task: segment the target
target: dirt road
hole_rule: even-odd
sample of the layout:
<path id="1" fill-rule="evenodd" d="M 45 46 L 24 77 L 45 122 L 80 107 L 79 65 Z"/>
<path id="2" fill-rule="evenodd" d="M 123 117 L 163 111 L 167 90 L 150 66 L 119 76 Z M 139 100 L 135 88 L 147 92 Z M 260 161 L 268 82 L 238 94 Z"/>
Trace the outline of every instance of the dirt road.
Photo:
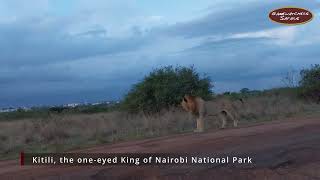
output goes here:
<path id="1" fill-rule="evenodd" d="M 244 179 L 296 179 L 300 180 L 307 179 L 320 179 L 320 118 L 305 118 L 303 119 L 293 119 L 281 121 L 276 121 L 250 126 L 244 126 L 234 129 L 217 130 L 199 134 L 192 133 L 128 142 L 107 145 L 79 151 L 76 152 L 109 153 L 124 153 L 128 152 L 133 153 L 143 152 L 148 153 L 189 153 L 201 155 L 205 155 L 209 153 L 218 156 L 232 156 L 251 157 L 253 162 L 252 164 L 237 164 L 231 163 L 188 166 L 142 166 L 138 167 L 130 166 L 120 166 L 112 167 L 108 166 L 80 167 L 49 167 L 19 166 L 18 160 L 12 161 L 4 161 L 0 162 L 0 179 L 53 179 L 90 179 L 94 180 L 115 179 L 220 179 L 235 179 L 239 180 Z"/>

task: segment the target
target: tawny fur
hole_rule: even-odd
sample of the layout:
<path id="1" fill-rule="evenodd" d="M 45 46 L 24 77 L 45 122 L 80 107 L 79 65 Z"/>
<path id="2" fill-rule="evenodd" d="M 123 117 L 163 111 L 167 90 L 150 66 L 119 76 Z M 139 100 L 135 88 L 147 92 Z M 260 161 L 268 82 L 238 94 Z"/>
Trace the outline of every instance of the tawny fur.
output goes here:
<path id="1" fill-rule="evenodd" d="M 233 122 L 233 126 L 236 127 L 238 126 L 238 120 L 239 116 L 237 112 L 239 111 L 239 109 L 243 108 L 244 102 L 243 98 L 235 101 L 231 101 L 230 99 L 226 98 L 218 98 L 212 101 L 206 102 L 207 107 L 210 107 L 210 117 L 212 114 L 217 115 L 222 122 L 221 128 L 225 128 L 227 124 L 227 121 L 231 121 Z"/>
<path id="2" fill-rule="evenodd" d="M 204 119 L 208 116 L 218 116 L 219 118 L 222 122 L 221 128 L 225 128 L 227 124 L 228 119 L 229 120 L 233 121 L 233 127 L 237 127 L 238 123 L 237 116 L 238 116 L 237 111 L 243 103 L 243 99 L 233 102 L 231 100 L 227 99 L 218 99 L 214 101 L 207 102 L 205 101 L 200 97 L 185 95 L 181 103 L 183 109 L 190 113 L 189 117 L 192 118 L 190 117 L 196 116 L 197 120 L 197 127 L 195 131 L 198 132 L 203 132 L 204 130 Z M 207 110 L 211 110 L 208 113 Z M 210 107 L 210 109 L 207 108 Z"/>
<path id="3" fill-rule="evenodd" d="M 181 103 L 183 109 L 190 113 L 189 118 L 191 118 L 194 116 L 196 116 L 197 120 L 197 127 L 195 131 L 198 132 L 203 132 L 204 130 L 204 119 L 206 115 L 206 111 L 205 102 L 201 97 L 197 97 L 188 95 L 185 95 Z"/>

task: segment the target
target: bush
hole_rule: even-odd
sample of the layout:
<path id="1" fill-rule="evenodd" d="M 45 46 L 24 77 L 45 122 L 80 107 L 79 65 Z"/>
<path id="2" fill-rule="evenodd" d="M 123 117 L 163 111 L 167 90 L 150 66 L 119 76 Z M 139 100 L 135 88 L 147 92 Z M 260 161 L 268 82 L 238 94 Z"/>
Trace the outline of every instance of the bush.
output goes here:
<path id="1" fill-rule="evenodd" d="M 247 88 L 242 88 L 240 91 L 241 94 L 246 95 L 250 93 L 250 90 Z"/>
<path id="2" fill-rule="evenodd" d="M 122 107 L 127 111 L 132 112 L 137 112 L 142 111 L 146 113 L 150 113 L 159 112 L 163 109 L 167 109 L 171 106 L 177 106 L 181 101 L 182 97 L 186 94 L 195 95 L 207 99 L 211 97 L 212 93 L 211 89 L 212 87 L 210 78 L 206 76 L 202 77 L 198 74 L 193 66 L 189 67 L 177 67 L 167 66 L 154 70 L 140 82 L 134 85 L 133 87 L 125 97 L 122 103 Z"/>
<path id="3" fill-rule="evenodd" d="M 300 85 L 301 92 L 300 92 L 303 97 L 314 100 L 318 103 L 320 103 L 320 65 L 318 64 L 314 65 L 312 65 L 310 69 L 304 69 L 300 71 L 301 79 L 299 83 Z"/>

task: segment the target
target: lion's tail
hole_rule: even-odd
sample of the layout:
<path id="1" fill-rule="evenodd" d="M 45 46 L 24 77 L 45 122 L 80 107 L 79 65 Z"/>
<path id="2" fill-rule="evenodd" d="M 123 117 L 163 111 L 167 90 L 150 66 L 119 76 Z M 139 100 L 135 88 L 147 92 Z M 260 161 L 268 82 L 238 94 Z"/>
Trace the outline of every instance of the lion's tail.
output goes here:
<path id="1" fill-rule="evenodd" d="M 217 113 L 213 114 L 208 114 L 208 116 L 220 116 L 218 115 L 223 114 L 225 116 L 231 116 L 231 114 L 226 110 L 222 110 Z"/>
<path id="2" fill-rule="evenodd" d="M 214 114 L 208 114 L 208 116 L 218 116 L 221 112 Z"/>

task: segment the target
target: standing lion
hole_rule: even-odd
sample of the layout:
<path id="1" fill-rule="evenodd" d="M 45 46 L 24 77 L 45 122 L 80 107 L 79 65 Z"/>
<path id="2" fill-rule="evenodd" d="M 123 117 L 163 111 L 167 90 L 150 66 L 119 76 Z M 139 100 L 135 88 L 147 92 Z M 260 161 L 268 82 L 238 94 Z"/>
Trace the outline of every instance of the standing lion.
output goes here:
<path id="1" fill-rule="evenodd" d="M 181 103 L 183 109 L 190 113 L 189 118 L 196 116 L 197 117 L 196 122 L 197 120 L 197 127 L 195 131 L 196 132 L 203 132 L 204 130 L 204 119 L 206 115 L 206 111 L 205 102 L 201 97 L 192 96 L 188 95 L 185 95 Z"/>
<path id="2" fill-rule="evenodd" d="M 204 130 L 204 119 L 208 116 L 218 116 L 220 120 L 221 118 L 222 123 L 221 128 L 225 128 L 227 124 L 228 119 L 229 120 L 233 121 L 233 126 L 237 128 L 238 122 L 236 115 L 238 117 L 237 110 L 239 108 L 239 104 L 238 102 L 234 102 L 234 104 L 231 100 L 227 99 L 218 99 L 214 101 L 207 102 L 205 101 L 200 97 L 188 95 L 185 95 L 181 103 L 182 108 L 188 112 L 190 113 L 189 118 L 194 117 L 196 117 L 197 125 L 195 132 L 203 132 Z M 240 105 L 243 104 L 243 99 L 239 99 Z"/>

